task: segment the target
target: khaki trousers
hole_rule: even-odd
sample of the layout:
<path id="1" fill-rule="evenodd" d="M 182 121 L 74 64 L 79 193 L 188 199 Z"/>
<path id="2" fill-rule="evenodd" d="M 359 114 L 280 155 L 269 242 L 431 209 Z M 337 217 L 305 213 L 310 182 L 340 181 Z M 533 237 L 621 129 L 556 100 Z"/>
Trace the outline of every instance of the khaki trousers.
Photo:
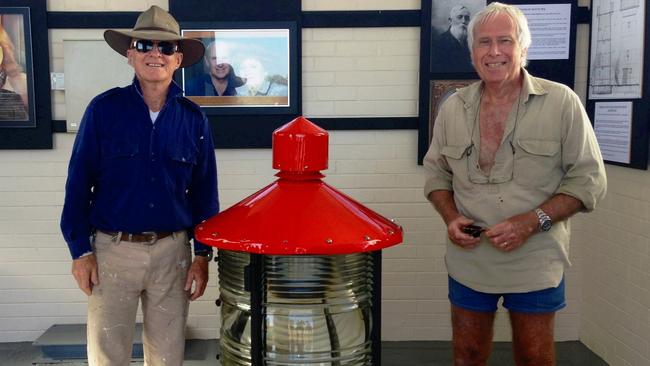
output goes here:
<path id="1" fill-rule="evenodd" d="M 183 361 L 185 337 L 184 333 L 189 306 L 188 293 L 183 288 L 191 261 L 190 248 L 186 232 L 177 232 L 150 245 L 123 241 L 98 231 L 94 241 L 94 250 L 98 265 L 99 284 L 94 287 L 88 303 L 88 361 L 90 366 L 118 366 L 130 364 L 137 308 L 141 299 L 144 319 L 143 342 L 145 365 L 149 366 L 168 365 L 182 365 Z"/>

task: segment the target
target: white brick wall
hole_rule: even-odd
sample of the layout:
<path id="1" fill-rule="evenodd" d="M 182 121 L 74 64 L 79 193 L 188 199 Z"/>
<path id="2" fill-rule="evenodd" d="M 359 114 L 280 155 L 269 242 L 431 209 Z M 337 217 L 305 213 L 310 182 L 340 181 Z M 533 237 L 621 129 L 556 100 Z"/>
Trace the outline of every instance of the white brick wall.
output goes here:
<path id="1" fill-rule="evenodd" d="M 444 263 L 445 228 L 431 207 L 421 196 L 422 168 L 416 165 L 416 131 L 330 131 L 330 167 L 325 173 L 329 183 L 386 216 L 397 219 L 405 230 L 405 243 L 384 251 L 382 334 L 385 340 L 449 340 L 451 335 Z M 571 258 L 574 264 L 567 275 L 568 307 L 557 314 L 557 340 L 581 340 L 613 365 L 650 365 L 650 236 L 647 229 L 650 223 L 650 176 L 648 172 L 608 166 L 609 196 L 594 213 L 578 216 L 574 222 Z M 58 227 L 67 163 L 74 134 L 55 134 L 55 148 L 47 151 L 0 151 L 0 341 L 33 340 L 52 324 L 85 322 L 85 297 L 76 287 L 69 273 L 69 256 Z M 418 28 L 376 28 L 372 29 L 303 29 L 303 106 L 306 117 L 347 116 L 417 116 L 417 92 L 419 32 Z M 261 149 L 217 150 L 222 208 L 226 208 L 274 180 L 270 150 Z M 217 295 L 216 266 L 212 266 L 210 287 L 203 299 L 192 304 L 188 328 L 189 337 L 217 337 L 218 318 L 213 302 Z M 345 1 L 303 0 L 303 10 L 417 9 L 418 1 Z M 48 1 L 48 11 L 141 10 L 154 3 L 166 7 L 166 1 L 123 1 L 116 9 L 111 1 L 57 1 Z M 50 30 L 51 71 L 63 72 L 62 39 L 101 39 L 101 30 Z M 578 28 L 576 91 L 584 97 L 587 73 L 588 26 Z M 499 312 L 495 335 L 496 340 L 508 340 L 510 332 L 506 314 Z M 53 92 L 54 119 L 65 119 L 65 98 L 63 92 Z"/>
<path id="2" fill-rule="evenodd" d="M 164 9 L 168 9 L 168 0 L 82 0 L 46 0 L 46 6 L 48 11 L 143 11 L 153 5 L 157 5 Z"/>
<path id="3" fill-rule="evenodd" d="M 581 308 L 580 339 L 613 366 L 622 365 L 650 365 L 650 236 L 647 231 L 650 221 L 650 174 L 645 171 L 632 170 L 614 166 L 608 166 L 609 187 L 607 199 L 589 220 L 581 220 L 580 225 L 584 230 L 584 247 L 589 254 L 584 256 L 583 289 L 583 299 Z"/>
<path id="4" fill-rule="evenodd" d="M 0 156 L 0 342 L 34 340 L 53 324 L 76 323 L 85 323 L 86 309 L 86 297 L 77 287 L 70 273 L 70 257 L 59 230 L 59 222 L 68 160 L 74 138 L 74 134 L 54 134 L 54 150 L 24 151 L 3 150 Z M 205 296 L 191 305 L 191 316 L 188 322 L 188 336 L 201 338 L 216 336 L 215 325 L 206 329 L 206 325 L 218 324 L 214 302 L 217 295 L 216 268 L 212 267 L 211 272 L 212 280 Z"/>
<path id="5" fill-rule="evenodd" d="M 365 117 L 380 116 L 385 117 L 408 116 L 417 116 L 419 52 L 419 28 L 354 28 L 352 29 L 303 29 L 303 53 L 302 57 L 303 79 L 303 113 L 308 117 Z"/>
<path id="6" fill-rule="evenodd" d="M 398 10 L 419 9 L 420 5 L 420 0 L 302 0 L 302 11 L 324 11 L 347 10 L 359 11 L 362 10 Z"/>

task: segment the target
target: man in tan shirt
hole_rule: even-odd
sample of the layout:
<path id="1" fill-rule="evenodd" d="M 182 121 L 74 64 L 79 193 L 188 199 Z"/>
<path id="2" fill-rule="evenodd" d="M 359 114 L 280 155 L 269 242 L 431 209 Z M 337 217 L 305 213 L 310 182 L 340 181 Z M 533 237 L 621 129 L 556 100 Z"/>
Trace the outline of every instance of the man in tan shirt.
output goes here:
<path id="1" fill-rule="evenodd" d="M 516 365 L 554 365 L 553 326 L 555 312 L 564 306 L 564 269 L 570 265 L 568 253 L 570 234 L 569 217 L 580 211 L 591 211 L 605 194 L 606 180 L 601 154 L 589 120 L 577 96 L 567 86 L 530 76 L 525 69 L 526 53 L 531 41 L 526 17 L 515 7 L 498 3 L 492 3 L 473 18 L 469 26 L 469 42 L 472 53 L 472 62 L 482 81 L 459 90 L 445 102 L 436 121 L 431 146 L 424 160 L 427 176 L 424 192 L 448 226 L 447 266 L 449 274 L 449 296 L 451 305 L 455 365 L 485 365 L 491 349 L 494 316 L 497 302 L 502 296 L 511 318 Z"/>

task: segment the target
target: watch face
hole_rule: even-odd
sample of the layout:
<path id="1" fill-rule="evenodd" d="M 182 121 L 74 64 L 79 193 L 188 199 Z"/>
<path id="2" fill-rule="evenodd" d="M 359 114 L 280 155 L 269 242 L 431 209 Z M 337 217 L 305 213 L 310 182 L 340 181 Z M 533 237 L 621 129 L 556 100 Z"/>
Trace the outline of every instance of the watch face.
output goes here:
<path id="1" fill-rule="evenodd" d="M 552 224 L 551 220 L 544 220 L 541 224 L 541 230 L 543 231 L 547 231 L 551 229 Z"/>

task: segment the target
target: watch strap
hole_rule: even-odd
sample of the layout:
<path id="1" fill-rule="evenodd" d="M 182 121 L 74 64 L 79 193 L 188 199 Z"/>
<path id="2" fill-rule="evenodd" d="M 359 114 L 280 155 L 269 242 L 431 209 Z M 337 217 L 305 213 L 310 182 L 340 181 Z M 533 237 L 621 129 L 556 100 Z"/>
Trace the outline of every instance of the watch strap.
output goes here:
<path id="1" fill-rule="evenodd" d="M 550 217 L 540 208 L 536 208 L 534 211 L 538 218 L 538 227 L 540 231 L 549 231 L 552 225 L 552 221 Z"/>
<path id="2" fill-rule="evenodd" d="M 201 251 L 197 251 L 195 252 L 195 256 L 199 256 L 204 257 L 209 261 L 212 260 L 213 256 L 213 251 L 203 250 Z"/>

